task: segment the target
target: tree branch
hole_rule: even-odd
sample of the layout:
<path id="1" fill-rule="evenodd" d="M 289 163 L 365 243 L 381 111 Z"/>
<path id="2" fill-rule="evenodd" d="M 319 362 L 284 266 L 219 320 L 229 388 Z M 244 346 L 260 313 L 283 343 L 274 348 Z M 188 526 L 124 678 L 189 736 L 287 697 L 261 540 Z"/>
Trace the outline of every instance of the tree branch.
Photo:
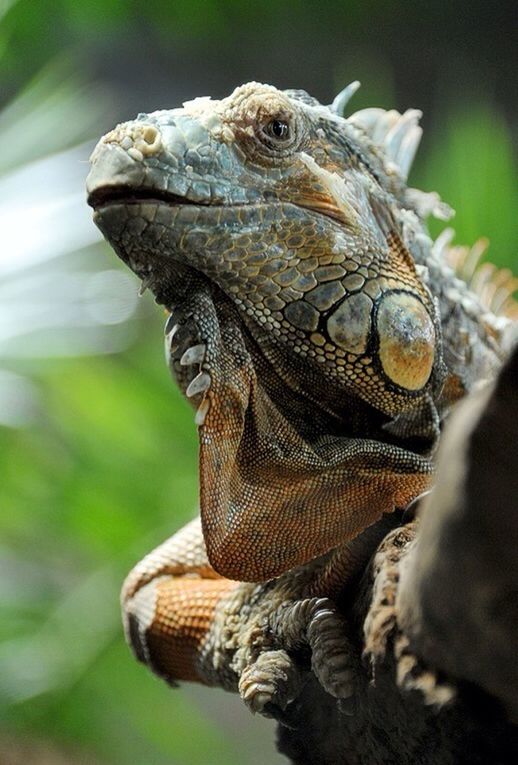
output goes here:
<path id="1" fill-rule="evenodd" d="M 435 489 L 423 506 L 421 525 L 416 543 L 403 564 L 397 605 L 399 625 L 410 639 L 412 649 L 429 664 L 455 678 L 473 682 L 502 701 L 513 718 L 518 721 L 518 351 L 517 348 L 493 386 L 477 392 L 462 403 L 452 418 L 441 445 Z"/>

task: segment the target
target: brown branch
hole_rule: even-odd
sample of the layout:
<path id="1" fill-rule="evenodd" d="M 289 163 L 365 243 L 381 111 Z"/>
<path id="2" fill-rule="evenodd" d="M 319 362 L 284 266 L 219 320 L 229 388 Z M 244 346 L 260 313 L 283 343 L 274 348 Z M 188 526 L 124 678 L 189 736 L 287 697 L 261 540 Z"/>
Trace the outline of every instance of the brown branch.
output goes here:
<path id="1" fill-rule="evenodd" d="M 397 607 L 399 624 L 410 639 L 413 650 L 431 665 L 453 677 L 474 683 L 502 701 L 513 718 L 518 721 L 518 348 L 493 386 L 479 391 L 462 403 L 448 427 L 441 446 L 435 491 L 427 498 L 417 542 L 405 561 L 402 572 Z"/>

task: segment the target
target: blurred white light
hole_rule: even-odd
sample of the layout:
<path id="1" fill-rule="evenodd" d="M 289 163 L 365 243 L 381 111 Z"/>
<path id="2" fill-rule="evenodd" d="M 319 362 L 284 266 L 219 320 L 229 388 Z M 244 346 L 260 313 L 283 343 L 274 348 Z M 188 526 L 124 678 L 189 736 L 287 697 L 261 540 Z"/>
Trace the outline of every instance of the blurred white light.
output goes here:
<path id="1" fill-rule="evenodd" d="M 84 291 L 85 306 L 88 313 L 96 323 L 110 325 L 119 324 L 128 320 L 136 310 L 138 301 L 138 292 L 135 278 L 129 274 L 113 269 L 101 271 L 90 276 L 85 280 Z"/>
<path id="2" fill-rule="evenodd" d="M 105 99 L 102 92 L 71 81 L 55 66 L 51 66 L 0 112 L 0 142 L 11 149 L 0 155 L 0 425 L 17 426 L 29 422 L 37 410 L 36 388 L 27 378 L 12 373 L 18 360 L 119 352 L 135 338 L 136 326 L 129 321 L 137 309 L 137 281 L 128 273 L 105 267 L 104 255 L 99 247 L 102 237 L 92 220 L 92 212 L 86 204 L 85 178 L 88 172 L 88 160 L 95 142 L 79 144 L 88 134 L 98 132 Z M 8 358 L 11 372 L 1 368 Z M 0 1 L 0 16 L 6 6 Z"/>
<path id="3" fill-rule="evenodd" d="M 84 185 L 88 167 L 87 158 L 91 149 L 91 143 L 34 162 L 0 178 L 0 278 L 35 265 L 88 246 L 102 240 L 100 233 L 93 223 L 91 211 L 87 206 Z"/>
<path id="4" fill-rule="evenodd" d="M 37 409 L 38 393 L 35 385 L 25 378 L 9 371 L 0 369 L 0 425 L 11 427 L 18 427 L 30 424 L 34 418 Z"/>

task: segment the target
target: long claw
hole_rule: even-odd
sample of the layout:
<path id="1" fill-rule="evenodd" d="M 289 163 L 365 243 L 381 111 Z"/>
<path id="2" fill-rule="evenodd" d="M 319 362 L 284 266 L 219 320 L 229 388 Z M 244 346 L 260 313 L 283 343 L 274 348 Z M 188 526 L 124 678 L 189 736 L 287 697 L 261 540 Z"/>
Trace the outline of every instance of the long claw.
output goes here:
<path id="1" fill-rule="evenodd" d="M 206 351 L 206 345 L 202 343 L 191 347 L 186 350 L 183 354 L 180 360 L 180 365 L 185 366 L 203 362 Z"/>
<path id="2" fill-rule="evenodd" d="M 191 382 L 187 388 L 186 392 L 186 396 L 190 398 L 198 394 L 206 391 L 210 386 L 211 382 L 211 378 L 209 374 L 205 372 L 200 372 Z"/>

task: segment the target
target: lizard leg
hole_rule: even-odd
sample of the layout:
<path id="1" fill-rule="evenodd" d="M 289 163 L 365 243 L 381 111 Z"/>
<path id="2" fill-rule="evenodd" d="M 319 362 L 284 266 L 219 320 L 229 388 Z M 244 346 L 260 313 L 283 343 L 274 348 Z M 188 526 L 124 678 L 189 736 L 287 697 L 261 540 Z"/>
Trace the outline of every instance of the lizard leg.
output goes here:
<path id="1" fill-rule="evenodd" d="M 373 545 L 395 521 L 392 514 L 354 540 L 323 557 L 271 581 L 257 584 L 232 581 L 218 575 L 208 562 L 199 519 L 193 521 L 143 559 L 128 576 L 123 589 L 122 598 L 127 639 L 137 658 L 172 685 L 180 680 L 195 681 L 239 692 L 249 710 L 282 720 L 284 711 L 298 695 L 311 669 L 329 694 L 345 700 L 353 694 L 352 678 L 359 653 L 348 636 L 346 623 L 336 605 L 341 588 L 363 567 Z"/>
<path id="2" fill-rule="evenodd" d="M 235 686 L 234 677 L 218 676 L 206 666 L 212 658 L 210 634 L 218 605 L 238 584 L 220 576 L 211 568 L 206 555 L 199 518 L 197 518 L 145 557 L 129 574 L 124 584 L 121 597 L 126 638 L 137 658 L 173 686 L 179 680 L 190 680 L 211 684 L 215 682 L 224 686 Z"/>
<path id="3" fill-rule="evenodd" d="M 330 598 L 303 597 L 322 570 L 320 566 L 304 567 L 298 591 L 294 591 L 289 575 L 265 584 L 240 583 L 223 578 L 214 571 L 208 562 L 199 519 L 195 519 L 139 562 L 127 577 L 122 590 L 122 607 L 127 640 L 137 658 L 173 686 L 179 681 L 194 681 L 238 691 L 251 711 L 281 719 L 286 706 L 297 697 L 311 667 L 307 657 L 311 655 L 311 666 L 328 691 L 336 696 L 350 695 L 346 658 L 348 654 L 344 625 Z"/>
<path id="4" fill-rule="evenodd" d="M 228 623 L 232 625 L 232 612 L 243 614 L 235 624 L 237 628 L 236 651 L 231 662 L 239 678 L 238 690 L 243 700 L 252 712 L 275 717 L 282 722 L 284 710 L 298 695 L 311 669 L 325 689 L 335 697 L 346 698 L 352 694 L 350 662 L 354 653 L 347 638 L 345 623 L 332 600 L 326 597 L 306 597 L 311 581 L 321 573 L 315 565 L 301 568 L 297 590 L 293 586 L 293 579 L 286 575 L 269 583 L 258 585 L 250 592 L 250 585 L 242 584 L 229 601 Z"/>
<path id="5" fill-rule="evenodd" d="M 246 590 L 250 585 L 242 584 L 232 597 L 233 605 L 228 607 L 228 614 L 249 611 L 248 623 L 241 625 L 238 642 L 239 646 L 232 662 L 239 677 L 239 691 L 244 701 L 252 711 L 275 717 L 283 722 L 283 713 L 287 706 L 298 694 L 311 669 L 325 690 L 334 697 L 347 701 L 343 709 L 351 705 L 354 692 L 353 677 L 357 676 L 358 664 L 361 660 L 361 649 L 350 636 L 350 630 L 337 605 L 344 587 L 350 587 L 354 578 L 363 570 L 372 553 L 388 531 L 398 524 L 398 518 L 391 513 L 353 540 L 318 560 L 287 573 L 276 580 L 256 586 L 254 590 Z"/>
<path id="6" fill-rule="evenodd" d="M 282 578 L 270 585 L 260 585 L 241 608 L 242 613 L 249 611 L 248 618 L 240 621 L 236 641 L 237 649 L 232 659 L 232 665 L 239 679 L 238 690 L 243 700 L 252 712 L 275 717 L 282 722 L 284 709 L 299 695 L 311 669 L 326 691 L 337 698 L 349 698 L 353 692 L 352 679 L 352 662 L 357 661 L 357 653 L 348 639 L 345 620 L 340 616 L 332 600 L 325 597 L 303 597 L 303 592 L 287 594 Z M 234 595 L 235 603 L 243 599 L 245 585 L 241 585 Z"/>

